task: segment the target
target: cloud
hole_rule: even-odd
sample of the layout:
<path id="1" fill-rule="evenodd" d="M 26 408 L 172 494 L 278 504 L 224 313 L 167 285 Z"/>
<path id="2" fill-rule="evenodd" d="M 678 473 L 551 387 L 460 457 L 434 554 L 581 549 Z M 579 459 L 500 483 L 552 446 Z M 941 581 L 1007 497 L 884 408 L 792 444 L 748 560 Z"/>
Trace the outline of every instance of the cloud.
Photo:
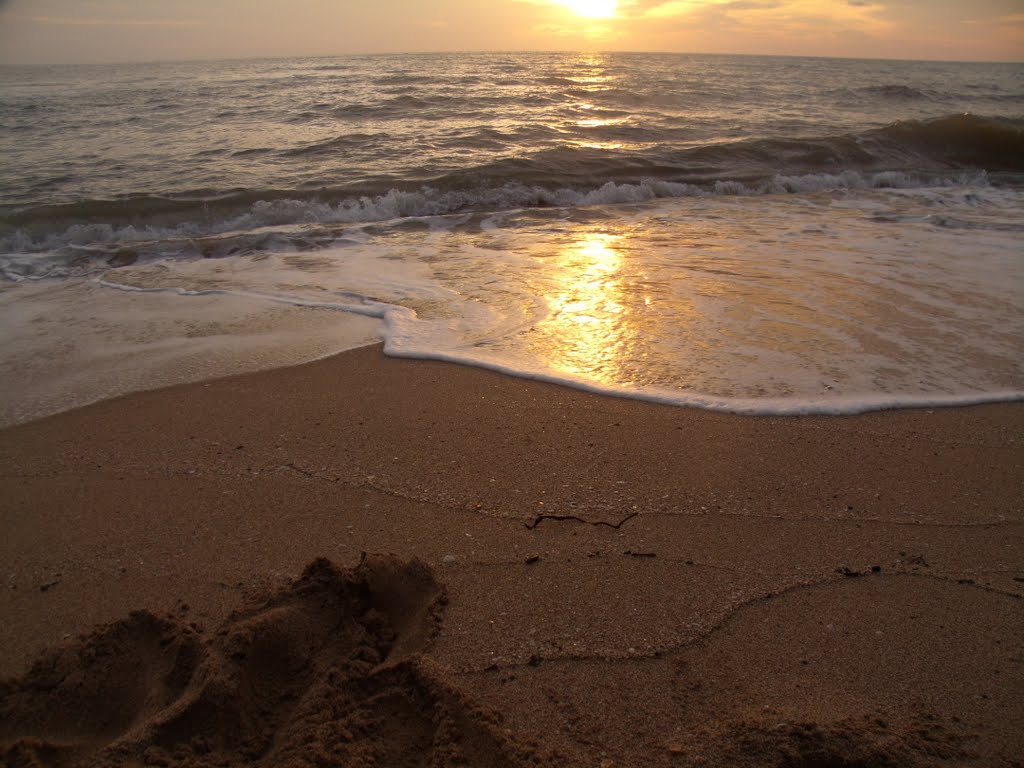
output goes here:
<path id="1" fill-rule="evenodd" d="M 611 26 L 599 24 L 589 24 L 582 27 L 578 25 L 570 26 L 554 23 L 539 23 L 532 28 L 532 32 L 537 36 L 559 38 L 570 40 L 577 40 L 584 39 L 604 43 L 618 39 L 622 35 L 619 31 Z"/>
<path id="2" fill-rule="evenodd" d="M 854 24 L 865 28 L 879 26 L 875 14 L 884 7 L 874 0 L 663 0 L 644 8 L 641 15 L 650 19 L 671 19 L 697 15 L 725 17 L 744 26 L 771 24 L 830 26 Z"/>
<path id="3" fill-rule="evenodd" d="M 734 19 L 778 33 L 802 30 L 858 30 L 866 32 L 880 32 L 890 27 L 889 23 L 880 18 L 879 13 L 885 10 L 884 5 L 868 0 L 834 0 L 828 3 L 817 0 L 787 0 L 760 8 L 748 8 L 741 14 L 735 14 Z"/>
<path id="4" fill-rule="evenodd" d="M 115 27 L 183 27 L 196 26 L 198 22 L 183 20 L 159 19 L 115 19 L 75 17 L 31 16 L 23 18 L 34 23 L 61 26 Z"/>
<path id="5" fill-rule="evenodd" d="M 663 0 L 648 4 L 641 10 L 641 15 L 646 18 L 661 19 L 681 17 L 698 13 L 704 14 L 710 12 L 720 13 L 724 12 L 733 13 L 749 10 L 775 8 L 786 4 L 784 0 Z"/>
<path id="6" fill-rule="evenodd" d="M 557 4 L 551 0 L 513 0 L 513 2 L 523 5 L 533 6 L 534 7 L 543 10 L 551 11 L 556 10 L 565 10 L 565 7 Z"/>
<path id="7" fill-rule="evenodd" d="M 669 0 L 643 10 L 643 15 L 648 18 L 661 19 L 685 16 L 704 9 L 711 5 L 718 5 L 728 2 L 728 0 Z"/>

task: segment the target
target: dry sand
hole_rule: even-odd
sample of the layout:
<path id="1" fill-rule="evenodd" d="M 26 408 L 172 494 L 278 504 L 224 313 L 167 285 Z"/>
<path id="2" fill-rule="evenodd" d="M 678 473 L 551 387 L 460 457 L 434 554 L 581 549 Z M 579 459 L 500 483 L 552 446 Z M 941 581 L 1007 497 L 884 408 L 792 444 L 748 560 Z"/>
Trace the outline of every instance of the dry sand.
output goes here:
<path id="1" fill-rule="evenodd" d="M 743 418 L 615 399 L 441 363 L 387 359 L 373 346 L 306 365 L 132 395 L 0 431 L 2 608 L 0 628 L 0 754 L 11 765 L 273 765 L 846 766 L 1024 766 L 1024 404 L 829 417 Z"/>

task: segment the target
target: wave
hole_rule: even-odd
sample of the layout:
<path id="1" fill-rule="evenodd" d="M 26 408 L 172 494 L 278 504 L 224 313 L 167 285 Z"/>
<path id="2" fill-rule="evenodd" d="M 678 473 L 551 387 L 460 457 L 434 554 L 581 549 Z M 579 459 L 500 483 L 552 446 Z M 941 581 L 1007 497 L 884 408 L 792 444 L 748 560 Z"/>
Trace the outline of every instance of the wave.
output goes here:
<path id="1" fill-rule="evenodd" d="M 869 133 L 865 136 L 883 151 L 907 152 L 954 166 L 969 166 L 982 167 L 992 171 L 1024 171 L 1024 118 L 988 118 L 965 114 L 944 117 L 927 121 L 903 121 Z"/>
<path id="2" fill-rule="evenodd" d="M 830 91 L 830 95 L 841 103 L 868 103 L 872 101 L 880 101 L 892 103 L 937 102 L 951 98 L 951 94 L 944 94 L 933 90 L 916 88 L 908 85 L 892 84 L 885 85 L 873 85 L 854 88 L 841 88 Z"/>
<path id="3" fill-rule="evenodd" d="M 369 103 L 315 104 L 298 116 L 306 120 L 319 120 L 326 116 L 342 122 L 359 122 L 369 120 L 443 120 L 462 115 L 477 115 L 484 109 L 501 109 L 507 105 L 507 101 L 499 95 L 484 96 L 478 95 L 423 94 L 421 90 L 413 86 L 389 89 L 392 97 Z M 519 105 L 523 108 L 531 106 L 543 106 L 553 103 L 552 98 L 541 95 L 526 95 L 519 98 Z"/>
<path id="4" fill-rule="evenodd" d="M 80 275 L 131 264 L 150 257 L 217 258 L 249 254 L 271 249 L 309 250 L 338 244 L 346 227 L 377 222 L 397 222 L 468 213 L 486 216 L 492 212 L 536 208 L 563 208 L 641 203 L 658 199 L 722 195 L 747 196 L 863 189 L 906 189 L 954 185 L 987 186 L 985 174 L 942 179 L 888 172 L 866 175 L 852 171 L 835 174 L 779 175 L 755 184 L 721 180 L 708 187 L 650 179 L 634 185 L 609 182 L 587 191 L 565 188 L 553 190 L 514 184 L 468 191 L 442 191 L 428 186 L 414 191 L 391 190 L 379 196 L 344 199 L 337 203 L 289 198 L 256 201 L 237 214 L 218 218 L 197 215 L 192 219 L 173 226 L 118 226 L 105 221 L 78 223 L 33 237 L 21 229 L 0 238 L 0 273 L 8 279 L 17 280 Z M 935 226 L 955 226 L 945 220 L 935 221 Z M 54 258 L 39 258 L 47 252 Z M 158 201 L 148 200 L 155 208 Z"/>
<path id="5" fill-rule="evenodd" d="M 878 85 L 876 86 L 868 86 L 858 90 L 864 93 L 888 99 L 903 100 L 929 100 L 937 96 L 933 93 L 929 93 L 907 85 Z"/>
<path id="6" fill-rule="evenodd" d="M 984 118 L 971 115 L 958 115 L 926 121 L 906 121 L 857 134 L 795 139 L 771 137 L 710 144 L 680 149 L 673 145 L 661 145 L 638 151 L 612 151 L 582 147 L 557 147 L 522 157 L 503 158 L 484 165 L 458 170 L 437 180 L 442 187 L 465 188 L 482 179 L 491 184 L 503 180 L 545 187 L 590 184 L 600 178 L 622 183 L 639 183 L 649 178 L 707 186 L 723 181 L 759 182 L 780 174 L 836 173 L 842 170 L 873 173 L 888 171 L 936 173 L 955 170 L 1024 171 L 1024 119 Z"/>
<path id="7" fill-rule="evenodd" d="M 375 85 L 396 85 L 419 84 L 433 84 L 435 80 L 434 76 L 422 74 L 396 73 L 392 73 L 375 77 L 371 82 Z"/>
<path id="8" fill-rule="evenodd" d="M 291 158 L 312 157 L 352 151 L 356 150 L 364 154 L 371 148 L 376 146 L 385 147 L 390 138 L 386 133 L 353 133 L 302 146 L 277 152 L 278 156 Z"/>
<path id="9" fill-rule="evenodd" d="M 27 253 L 85 247 L 135 247 L 140 243 L 173 240 L 187 241 L 268 227 L 372 222 L 403 218 L 542 207 L 566 207 L 637 202 L 672 197 L 798 193 L 845 189 L 906 188 L 958 185 L 987 186 L 991 172 L 1024 172 L 1024 119 L 956 115 L 928 121 L 905 121 L 858 134 L 805 139 L 765 138 L 684 148 L 660 145 L 639 152 L 562 146 L 519 157 L 508 157 L 423 179 L 384 176 L 346 185 L 308 189 L 204 189 L 176 195 L 137 194 L 115 199 L 90 199 L 64 204 L 0 207 L 0 253 Z M 363 134 L 341 137 L 277 154 L 321 157 L 348 152 L 379 137 Z M 260 148 L 251 154 L 264 157 L 266 151 Z"/>

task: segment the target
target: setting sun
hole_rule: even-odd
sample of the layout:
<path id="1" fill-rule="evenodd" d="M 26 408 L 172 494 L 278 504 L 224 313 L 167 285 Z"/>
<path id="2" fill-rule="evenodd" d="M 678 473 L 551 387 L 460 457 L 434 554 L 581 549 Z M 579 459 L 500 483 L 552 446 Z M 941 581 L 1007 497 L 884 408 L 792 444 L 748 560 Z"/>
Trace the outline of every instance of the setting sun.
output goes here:
<path id="1" fill-rule="evenodd" d="M 618 4 L 618 0 L 558 0 L 561 4 L 567 7 L 575 13 L 580 16 L 588 18 L 609 18 L 614 16 L 616 12 Z"/>

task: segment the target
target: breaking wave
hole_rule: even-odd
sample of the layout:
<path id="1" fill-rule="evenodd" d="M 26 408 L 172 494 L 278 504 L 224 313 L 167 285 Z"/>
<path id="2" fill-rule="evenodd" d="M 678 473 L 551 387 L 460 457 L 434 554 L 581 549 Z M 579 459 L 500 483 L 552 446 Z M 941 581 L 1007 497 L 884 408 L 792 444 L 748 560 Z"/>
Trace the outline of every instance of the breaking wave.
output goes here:
<path id="1" fill-rule="evenodd" d="M 430 187 L 409 191 L 393 189 L 381 195 L 342 199 L 336 203 L 283 197 L 253 201 L 242 211 L 238 200 L 225 205 L 226 217 L 211 216 L 211 206 L 168 201 L 166 206 L 157 198 L 141 198 L 140 209 L 148 212 L 153 220 L 181 217 L 187 220 L 165 226 L 152 223 L 115 225 L 104 211 L 121 205 L 95 200 L 89 210 L 96 220 L 74 222 L 62 229 L 32 235 L 21 228 L 0 238 L 0 271 L 9 278 L 42 272 L 57 277 L 35 254 L 50 252 L 74 257 L 71 273 L 77 273 L 93 259 L 99 259 L 107 266 L 122 266 L 147 256 L 176 256 L 214 258 L 274 249 L 305 250 L 335 244 L 347 225 L 529 208 L 594 206 L 639 203 L 664 198 L 705 197 L 715 195 L 751 196 L 851 189 L 912 188 L 961 185 L 985 186 L 989 183 L 984 172 L 945 177 L 889 172 L 870 174 L 848 171 L 834 174 L 777 175 L 761 182 L 718 181 L 706 186 L 652 179 L 631 183 L 608 182 L 589 191 L 566 188 L 553 190 L 510 183 L 500 187 L 446 191 Z M 80 208 L 73 212 L 85 219 Z"/>
<path id="2" fill-rule="evenodd" d="M 510 157 L 425 179 L 382 178 L 374 182 L 307 190 L 272 189 L 198 190 L 186 195 L 136 194 L 117 199 L 88 199 L 75 203 L 0 208 L 0 253 L 11 254 L 98 248 L 107 256 L 129 249 L 136 254 L 157 248 L 162 252 L 219 255 L 263 247 L 275 239 L 298 248 L 317 246 L 319 238 L 334 238 L 336 231 L 318 232 L 314 225 L 337 225 L 528 208 L 567 207 L 636 203 L 661 198 L 799 193 L 849 189 L 902 188 L 990 184 L 991 174 L 1024 172 L 1024 119 L 955 115 L 927 121 L 905 121 L 858 134 L 809 139 L 766 138 L 680 149 L 661 146 L 644 151 L 620 152 L 573 147 L 546 150 L 523 157 Z M 314 153 L 330 153 L 374 137 L 344 137 L 307 148 Z M 6 258 L 8 274 L 21 272 Z"/>

